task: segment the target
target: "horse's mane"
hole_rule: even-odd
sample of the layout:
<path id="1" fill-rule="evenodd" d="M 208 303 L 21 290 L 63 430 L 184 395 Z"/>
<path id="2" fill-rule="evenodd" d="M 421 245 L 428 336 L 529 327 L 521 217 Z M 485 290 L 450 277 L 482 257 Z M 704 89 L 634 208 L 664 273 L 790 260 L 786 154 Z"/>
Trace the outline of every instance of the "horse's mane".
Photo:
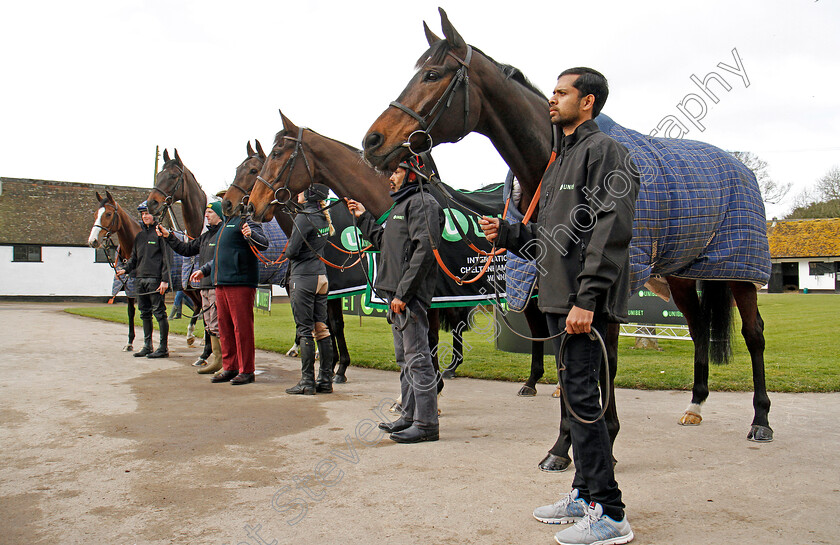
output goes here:
<path id="1" fill-rule="evenodd" d="M 340 145 L 357 155 L 362 156 L 362 151 L 350 145 L 338 140 L 324 135 L 318 132 L 308 128 L 305 130 L 307 130 L 325 139 Z M 275 135 L 274 145 L 278 145 L 286 134 L 287 132 L 284 128 Z"/>
<path id="2" fill-rule="evenodd" d="M 500 69 L 507 79 L 515 81 L 534 93 L 545 99 L 545 95 L 532 83 L 528 79 L 519 69 L 511 65 L 500 63 L 479 49 L 473 46 L 474 51 L 480 53 Z M 415 65 L 416 70 L 420 68 L 427 62 L 434 64 L 442 64 L 451 50 L 448 40 L 440 40 L 431 46 L 417 61 Z"/>

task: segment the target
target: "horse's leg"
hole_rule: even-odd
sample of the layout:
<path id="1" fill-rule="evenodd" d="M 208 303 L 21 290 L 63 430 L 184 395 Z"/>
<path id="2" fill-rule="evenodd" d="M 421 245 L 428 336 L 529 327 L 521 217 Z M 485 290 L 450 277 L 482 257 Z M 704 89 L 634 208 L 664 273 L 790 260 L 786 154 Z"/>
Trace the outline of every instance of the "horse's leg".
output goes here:
<path id="1" fill-rule="evenodd" d="M 442 372 L 442 377 L 445 379 L 454 378 L 458 367 L 464 362 L 463 332 L 469 330 L 470 313 L 472 309 L 462 308 L 447 308 L 439 310 L 439 313 L 447 313 L 439 316 L 446 316 L 446 320 L 452 327 L 452 352 L 449 364 Z M 438 346 L 437 356 L 440 360 L 440 346 Z"/>
<path id="2" fill-rule="evenodd" d="M 135 300 L 131 297 L 127 297 L 127 306 L 128 328 L 128 342 L 122 351 L 133 351 L 133 343 L 135 336 L 135 326 L 134 322 L 135 316 Z"/>
<path id="3" fill-rule="evenodd" d="M 297 336 L 296 335 L 293 346 L 287 351 L 285 355 L 291 357 L 298 357 L 299 355 L 299 348 L 300 350 L 299 341 L 299 337 Z"/>
<path id="4" fill-rule="evenodd" d="M 193 315 L 190 320 L 187 331 L 187 342 L 188 346 L 192 346 L 194 344 L 195 338 L 194 332 L 197 321 L 202 315 L 201 311 L 202 305 L 200 295 L 197 290 L 192 289 L 184 291 L 185 296 L 193 303 L 193 309 L 200 309 L 198 310 L 193 310 Z"/>
<path id="5" fill-rule="evenodd" d="M 709 363 L 709 341 L 710 335 L 709 324 L 706 318 L 702 316 L 700 302 L 696 289 L 696 281 L 689 279 L 667 277 L 667 281 L 677 308 L 681 311 L 686 319 L 694 345 L 694 379 L 691 402 L 680 420 L 680 425 L 698 425 L 702 422 L 701 407 L 709 395 L 708 383 Z"/>
<path id="6" fill-rule="evenodd" d="M 448 371 L 452 371 L 453 377 L 455 370 L 464 362 L 463 353 L 463 329 L 460 323 L 457 328 L 452 331 L 453 352 Z"/>
<path id="7" fill-rule="evenodd" d="M 537 395 L 536 384 L 544 376 L 544 343 L 541 341 L 532 341 L 530 375 L 526 382 L 519 390 L 518 395 L 528 397 Z M 536 299 L 531 299 L 524 310 L 524 314 L 529 326 L 532 338 L 547 338 L 549 335 L 544 314 L 537 309 Z"/>
<path id="8" fill-rule="evenodd" d="M 754 408 L 754 418 L 747 439 L 758 442 L 768 442 L 773 440 L 773 431 L 769 426 L 768 414 L 771 404 L 766 389 L 764 359 L 763 354 L 765 346 L 764 325 L 757 306 L 757 291 L 753 283 L 743 282 L 729 282 L 729 286 L 737 304 L 742 321 L 742 333 L 750 354 L 753 372 L 754 390 L 753 404 Z"/>
<path id="9" fill-rule="evenodd" d="M 346 375 L 346 371 L 350 363 L 350 358 L 344 331 L 345 325 L 343 317 L 343 310 L 342 299 L 332 299 L 328 301 L 328 314 L 329 326 L 333 345 L 334 363 L 337 362 L 338 366 L 333 379 L 333 383 L 343 383 L 347 382 Z"/>

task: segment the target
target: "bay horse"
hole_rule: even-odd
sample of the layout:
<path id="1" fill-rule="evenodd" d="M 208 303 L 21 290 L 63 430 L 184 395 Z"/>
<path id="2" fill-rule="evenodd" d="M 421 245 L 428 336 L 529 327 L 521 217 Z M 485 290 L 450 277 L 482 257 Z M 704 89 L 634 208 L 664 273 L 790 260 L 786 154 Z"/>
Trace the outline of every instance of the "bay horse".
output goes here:
<path id="1" fill-rule="evenodd" d="M 273 147 L 250 196 L 249 206 L 255 219 L 268 222 L 273 217 L 284 215 L 275 211 L 281 203 L 276 202 L 276 198 L 293 200 L 294 196 L 312 183 L 320 183 L 327 186 L 340 198 L 349 197 L 362 203 L 370 212 L 379 217 L 388 212 L 393 203 L 390 196 L 388 179 L 363 161 L 360 150 L 305 128 L 299 128 L 280 111 L 284 128 L 276 135 Z M 462 334 L 468 321 L 466 309 L 455 307 L 429 309 L 429 334 L 435 368 L 439 371 L 438 356 L 439 329 L 452 332 L 453 340 L 450 369 L 457 367 L 463 359 L 463 341 Z M 443 383 L 442 379 L 437 386 L 441 391 Z"/>
<path id="2" fill-rule="evenodd" d="M 252 148 L 249 140 L 246 148 L 247 154 L 246 159 L 237 167 L 234 179 L 225 193 L 222 203 L 222 211 L 226 216 L 230 216 L 243 213 L 247 207 L 251 192 L 266 160 L 266 156 L 259 141 L 255 139 L 256 151 Z M 347 383 L 346 371 L 351 362 L 344 332 L 344 324 L 342 304 L 341 298 L 328 299 L 327 307 L 328 313 L 328 326 L 330 331 L 334 357 L 333 368 L 335 372 L 333 383 Z M 275 220 L 287 237 L 291 236 L 293 228 L 293 218 L 287 214 L 275 214 Z M 335 269 L 327 268 L 327 275 L 334 278 L 334 274 L 340 274 Z"/>
<path id="3" fill-rule="evenodd" d="M 147 199 L 148 210 L 159 222 L 163 222 L 167 211 L 176 202 L 181 202 L 186 234 L 190 238 L 198 238 L 204 227 L 204 216 L 207 203 L 206 195 L 193 174 L 183 163 L 176 148 L 171 159 L 166 148 L 163 155 L 164 164 L 155 177 L 155 184 Z M 195 311 L 190 319 L 187 331 L 187 342 L 191 347 L 195 338 L 194 331 L 198 319 L 202 317 L 202 307 L 201 298 L 197 290 L 191 287 L 188 281 L 184 282 L 182 270 L 176 270 L 172 273 L 179 275 L 183 292 L 193 302 Z M 205 332 L 205 342 L 209 340 Z M 173 263 L 179 260 L 175 258 Z"/>
<path id="4" fill-rule="evenodd" d="M 141 230 L 140 224 L 118 204 L 108 190 L 104 199 L 98 192 L 94 193 L 99 203 L 95 216 L 95 221 L 90 233 L 88 243 L 91 248 L 103 248 L 106 253 L 106 258 L 111 260 L 107 253 L 111 235 L 117 234 L 118 244 L 114 258 L 115 263 L 108 263 L 114 268 L 128 260 L 132 254 L 136 236 Z M 128 277 L 124 285 L 127 299 L 128 333 L 128 342 L 123 351 L 132 351 L 135 334 L 134 320 L 135 316 L 135 298 L 130 293 L 128 285 Z"/>
<path id="5" fill-rule="evenodd" d="M 536 196 L 541 177 L 548 164 L 552 147 L 552 134 L 545 96 L 514 67 L 501 64 L 466 43 L 440 8 L 444 39 L 437 37 L 424 22 L 424 30 L 430 47 L 417 62 L 417 72 L 397 99 L 373 124 L 364 138 L 365 158 L 378 168 L 392 168 L 408 154 L 405 144 L 417 130 L 421 140 L 427 135 L 435 142 L 456 142 L 472 131 L 486 135 L 521 183 L 525 206 Z M 742 333 L 750 354 L 754 384 L 754 416 L 747 439 L 760 442 L 772 441 L 773 433 L 768 421 L 770 401 L 766 391 L 764 367 L 764 324 L 757 307 L 757 287 L 754 281 L 726 280 L 709 280 L 707 276 L 692 277 L 691 263 L 678 270 L 670 270 L 653 260 L 643 281 L 655 281 L 654 291 L 669 292 L 686 319 L 695 346 L 692 400 L 679 422 L 684 425 L 697 425 L 701 422 L 700 410 L 708 395 L 708 371 L 710 351 L 713 361 L 723 363 L 729 353 L 729 328 L 733 296 L 743 321 Z M 743 186 L 752 200 L 760 197 L 754 175 L 723 158 L 726 153 L 706 144 L 664 138 L 642 137 L 643 141 L 661 161 L 680 160 L 679 149 L 704 146 L 720 152 L 716 157 L 732 173 L 733 179 L 726 181 Z M 671 166 L 647 163 L 640 171 L 643 193 L 653 185 L 653 177 L 661 174 L 659 170 Z M 616 370 L 617 335 L 609 340 L 609 373 L 614 377 Z M 639 240 L 639 210 L 637 205 L 630 262 Z M 640 157 L 633 145 L 616 138 L 629 148 L 638 166 Z M 676 178 L 676 184 L 688 184 L 694 171 Z M 689 204 L 702 208 L 706 203 L 694 202 Z M 661 272 L 664 282 L 655 276 Z M 704 296 L 698 297 L 698 286 Z M 717 233 L 713 231 L 708 244 Z"/>

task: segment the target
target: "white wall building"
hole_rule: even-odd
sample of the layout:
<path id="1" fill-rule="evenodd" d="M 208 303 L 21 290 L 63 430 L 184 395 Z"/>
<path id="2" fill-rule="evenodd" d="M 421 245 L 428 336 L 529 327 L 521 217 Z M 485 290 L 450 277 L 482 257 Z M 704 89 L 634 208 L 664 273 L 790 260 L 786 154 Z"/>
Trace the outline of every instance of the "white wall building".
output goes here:
<path id="1" fill-rule="evenodd" d="M 768 292 L 799 291 L 840 293 L 840 218 L 789 220 L 775 220 L 768 222 L 768 235 L 772 264 L 771 278 L 768 287 Z"/>
<path id="2" fill-rule="evenodd" d="M 87 242 L 99 203 L 95 196 L 96 191 L 103 195 L 108 190 L 120 204 L 130 211 L 149 194 L 151 187 L 142 188 L 7 178 L 0 178 L 0 297 L 85 297 L 110 298 L 113 281 L 113 270 L 105 260 L 104 254 L 89 247 Z"/>

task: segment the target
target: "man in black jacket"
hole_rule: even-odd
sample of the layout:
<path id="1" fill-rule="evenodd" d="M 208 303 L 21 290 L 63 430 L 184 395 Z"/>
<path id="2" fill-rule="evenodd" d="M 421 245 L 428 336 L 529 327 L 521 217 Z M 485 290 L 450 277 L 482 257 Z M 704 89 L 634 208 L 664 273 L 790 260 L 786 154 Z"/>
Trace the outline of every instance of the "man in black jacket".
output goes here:
<path id="1" fill-rule="evenodd" d="M 213 259 L 216 235 L 221 226 L 223 214 L 220 201 L 216 200 L 208 203 L 205 213 L 208 227 L 199 237 L 186 242 L 181 241 L 161 225 L 157 225 L 157 232 L 176 253 L 185 256 L 199 255 L 199 268 Z M 222 368 L 222 360 L 215 292 L 213 284 L 209 277 L 204 277 L 199 284 L 202 304 L 202 311 L 205 328 L 205 340 L 207 344 L 204 354 L 199 358 L 198 373 L 203 374 L 214 373 Z M 207 359 L 211 353 L 207 348 L 211 349 L 214 359 L 212 363 L 207 363 Z"/>
<path id="2" fill-rule="evenodd" d="M 144 330 L 144 347 L 133 355 L 136 357 L 160 358 L 168 356 L 168 332 L 169 328 L 164 299 L 164 295 L 170 284 L 171 254 L 161 237 L 157 235 L 155 228 L 155 219 L 148 211 L 146 200 L 137 207 L 142 219 L 141 230 L 137 235 L 132 253 L 124 268 L 117 269 L 118 276 L 135 271 L 137 281 L 138 303 Z M 152 340 L 153 328 L 152 315 L 157 319 L 160 333 L 159 349 L 153 351 Z"/>
<path id="3" fill-rule="evenodd" d="M 359 220 L 359 227 L 372 244 L 381 251 L 375 289 L 389 301 L 389 319 L 392 325 L 396 359 L 401 369 L 402 416 L 396 421 L 379 423 L 380 428 L 391 433 L 390 438 L 396 442 L 409 443 L 439 440 L 439 428 L 437 406 L 437 383 L 440 377 L 433 367 L 428 338 L 429 327 L 427 313 L 436 286 L 437 268 L 432 250 L 433 240 L 436 247 L 440 244 L 444 215 L 440 205 L 428 192 L 421 191 L 418 176 L 426 177 L 415 158 L 399 167 L 391 176 L 391 195 L 395 203 L 389 214 L 385 227 L 377 224 L 375 217 L 356 201 L 347 198 L 348 208 Z"/>
<path id="4" fill-rule="evenodd" d="M 554 504 L 536 508 L 534 517 L 545 523 L 577 522 L 574 526 L 555 534 L 559 544 L 626 543 L 634 538 L 626 518 L 620 491 L 614 477 L 610 441 L 605 422 L 600 417 L 598 378 L 603 359 L 601 347 L 592 330 L 605 337 L 607 322 L 626 322 L 630 275 L 629 252 L 639 177 L 626 148 L 600 131 L 594 120 L 606 101 L 608 93 L 607 81 L 602 74 L 589 68 L 572 68 L 560 74 L 549 105 L 550 120 L 563 130 L 557 158 L 546 170 L 540 195 L 538 222 L 512 225 L 498 219 L 482 218 L 479 222 L 487 239 L 524 257 L 536 259 L 539 273 L 539 308 L 546 313 L 558 359 L 566 365 L 562 375 L 565 395 L 572 410 L 581 417 L 571 419 L 571 436 L 576 470 L 571 491 Z M 564 352 L 560 354 L 562 333 L 568 336 Z"/>

